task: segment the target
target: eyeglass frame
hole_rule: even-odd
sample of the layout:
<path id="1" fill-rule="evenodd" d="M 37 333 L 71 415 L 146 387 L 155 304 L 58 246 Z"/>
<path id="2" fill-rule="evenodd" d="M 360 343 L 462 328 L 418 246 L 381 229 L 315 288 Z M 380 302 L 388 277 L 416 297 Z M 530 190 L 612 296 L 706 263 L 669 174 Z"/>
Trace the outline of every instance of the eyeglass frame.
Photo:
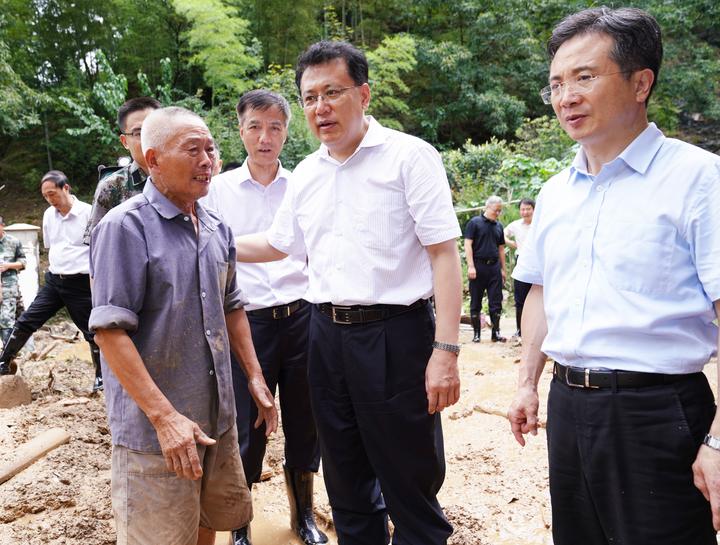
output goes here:
<path id="1" fill-rule="evenodd" d="M 596 80 L 601 77 L 634 72 L 636 70 L 620 70 L 622 71 L 591 75 L 586 82 L 591 83 L 590 87 L 584 89 L 580 86 L 580 93 L 577 87 L 573 87 L 574 93 L 581 95 L 592 91 Z M 544 104 L 548 105 L 552 105 L 552 86 L 555 85 L 551 83 L 540 90 L 540 96 Z M 568 85 L 578 85 L 578 79 L 574 83 L 562 82 L 558 83 L 562 89 L 567 90 Z M 584 76 L 579 74 L 578 78 Z"/>
<path id="2" fill-rule="evenodd" d="M 134 138 L 140 138 L 142 129 L 138 129 L 137 131 L 127 132 L 120 131 L 120 134 Z"/>
<path id="3" fill-rule="evenodd" d="M 311 109 L 317 107 L 321 98 L 328 103 L 333 103 L 340 99 L 347 91 L 364 86 L 364 82 L 363 84 L 345 87 L 337 89 L 329 89 L 324 93 L 319 93 L 315 95 L 307 95 L 306 97 L 300 96 L 298 98 L 300 105 L 303 109 Z M 315 102 L 312 104 L 306 105 L 304 100 L 314 97 Z M 326 93 L 333 92 L 339 93 L 335 96 L 330 98 Z"/>

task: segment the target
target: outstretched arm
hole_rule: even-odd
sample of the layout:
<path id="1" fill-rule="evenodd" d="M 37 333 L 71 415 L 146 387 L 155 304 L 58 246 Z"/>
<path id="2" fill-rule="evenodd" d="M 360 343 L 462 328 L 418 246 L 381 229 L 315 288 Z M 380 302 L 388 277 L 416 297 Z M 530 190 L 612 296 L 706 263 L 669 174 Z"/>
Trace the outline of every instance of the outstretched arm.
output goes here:
<path id="1" fill-rule="evenodd" d="M 235 240 L 237 260 L 239 262 L 257 263 L 275 261 L 285 258 L 287 255 L 270 245 L 265 233 L 256 233 L 253 234 L 237 236 Z"/>

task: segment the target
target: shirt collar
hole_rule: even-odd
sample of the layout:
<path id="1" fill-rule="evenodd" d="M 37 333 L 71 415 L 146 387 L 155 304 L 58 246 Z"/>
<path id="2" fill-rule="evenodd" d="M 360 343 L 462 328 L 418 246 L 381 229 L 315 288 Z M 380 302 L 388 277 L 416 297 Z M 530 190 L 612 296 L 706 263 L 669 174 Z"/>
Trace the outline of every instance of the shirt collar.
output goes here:
<path id="1" fill-rule="evenodd" d="M 373 147 L 381 145 L 387 141 L 389 131 L 370 115 L 364 117 L 368 122 L 368 128 L 358 147 L 353 153 L 345 162 L 357 154 L 360 149 Z M 328 148 L 325 144 L 321 144 L 318 152 L 322 158 L 332 161 L 337 162 L 335 159 L 330 156 Z"/>
<path id="2" fill-rule="evenodd" d="M 236 169 L 238 171 L 237 175 L 239 178 L 239 185 L 247 182 L 251 183 L 253 182 L 260 183 L 253 179 L 249 169 L 248 162 L 248 158 L 246 158 L 242 165 Z M 288 179 L 290 172 L 283 168 L 282 164 L 278 158 L 278 163 L 279 167 L 275 178 L 269 185 L 273 184 L 277 181 L 281 179 Z"/>
<path id="3" fill-rule="evenodd" d="M 79 210 L 79 201 L 74 195 L 70 195 L 73 204 L 72 204 L 71 208 L 64 217 L 57 208 L 53 207 L 55 214 L 61 218 L 67 218 L 71 216 L 78 216 Z"/>
<path id="4" fill-rule="evenodd" d="M 188 215 L 181 210 L 158 190 L 150 176 L 143 190 L 143 194 L 146 198 L 151 206 L 156 210 L 159 215 L 166 219 L 170 220 L 180 215 Z M 218 222 L 211 217 L 200 203 L 196 200 L 195 205 L 195 212 L 200 223 L 204 226 L 213 231 L 217 228 Z"/>
<path id="5" fill-rule="evenodd" d="M 655 123 L 650 123 L 612 162 L 619 160 L 623 161 L 626 165 L 635 171 L 640 174 L 645 174 L 655 156 L 665 141 L 665 137 L 662 132 L 657 127 Z M 577 173 L 588 176 L 587 169 L 587 158 L 581 146 L 576 154 L 571 166 L 571 181 L 577 178 L 572 175 Z"/>

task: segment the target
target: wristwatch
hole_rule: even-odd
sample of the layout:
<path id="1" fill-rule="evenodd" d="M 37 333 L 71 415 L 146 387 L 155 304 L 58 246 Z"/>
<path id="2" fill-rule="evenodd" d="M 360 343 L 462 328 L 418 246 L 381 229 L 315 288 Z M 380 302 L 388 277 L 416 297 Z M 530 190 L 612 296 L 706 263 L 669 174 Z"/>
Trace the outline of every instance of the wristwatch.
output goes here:
<path id="1" fill-rule="evenodd" d="M 457 355 L 460 353 L 461 345 L 457 344 L 446 343 L 437 341 L 433 341 L 432 346 L 433 348 L 453 353 Z M 720 445 L 720 439 L 719 442 Z"/>
<path id="2" fill-rule="evenodd" d="M 715 450 L 720 451 L 720 438 L 714 436 L 709 434 L 706 434 L 703 440 L 703 444 Z"/>

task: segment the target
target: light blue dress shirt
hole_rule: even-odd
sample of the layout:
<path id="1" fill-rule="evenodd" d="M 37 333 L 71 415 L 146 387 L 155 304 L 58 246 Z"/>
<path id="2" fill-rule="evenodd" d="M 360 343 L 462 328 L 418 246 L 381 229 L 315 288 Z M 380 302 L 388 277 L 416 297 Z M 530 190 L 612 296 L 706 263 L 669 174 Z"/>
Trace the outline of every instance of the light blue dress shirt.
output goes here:
<path id="1" fill-rule="evenodd" d="M 549 180 L 540 192 L 532 224 L 513 278 L 544 286 L 544 302 L 548 331 L 541 350 L 560 363 L 574 366 L 676 374 L 700 371 L 716 350 L 717 332 L 713 302 L 720 299 L 720 157 L 683 142 L 666 137 L 651 123 L 616 159 L 604 165 L 596 176 L 588 174 L 586 156 L 581 148 L 571 166 Z"/>

